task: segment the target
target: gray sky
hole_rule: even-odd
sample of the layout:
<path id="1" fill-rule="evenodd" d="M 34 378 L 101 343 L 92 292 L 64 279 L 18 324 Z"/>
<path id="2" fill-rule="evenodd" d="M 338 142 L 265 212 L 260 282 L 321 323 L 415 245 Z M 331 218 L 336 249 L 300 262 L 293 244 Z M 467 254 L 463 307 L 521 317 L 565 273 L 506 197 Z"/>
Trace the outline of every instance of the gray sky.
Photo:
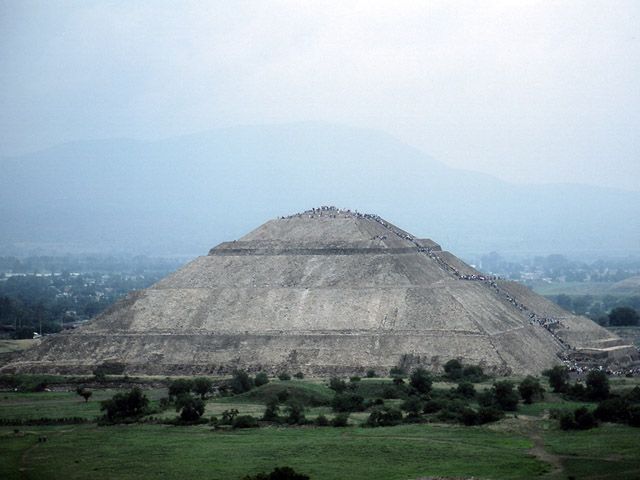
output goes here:
<path id="1" fill-rule="evenodd" d="M 231 125 L 317 120 L 378 129 L 388 132 L 451 166 L 484 172 L 516 182 L 578 182 L 640 190 L 640 1 L 537 1 L 403 2 L 289 1 L 231 2 L 89 1 L 67 2 L 0 1 L 0 155 L 16 154 L 71 140 L 116 137 L 151 139 Z"/>

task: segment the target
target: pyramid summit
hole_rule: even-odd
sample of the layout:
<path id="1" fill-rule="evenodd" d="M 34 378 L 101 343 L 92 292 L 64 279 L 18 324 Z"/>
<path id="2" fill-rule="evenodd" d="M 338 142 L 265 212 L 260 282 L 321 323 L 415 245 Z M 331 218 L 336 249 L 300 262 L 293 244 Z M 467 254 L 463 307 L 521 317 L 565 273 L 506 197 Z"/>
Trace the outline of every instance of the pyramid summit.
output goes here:
<path id="1" fill-rule="evenodd" d="M 482 274 L 430 240 L 417 238 L 378 216 L 326 206 L 269 221 L 238 240 L 222 243 L 146 290 L 134 292 L 80 328 L 45 338 L 40 345 L 25 352 L 1 369 L 5 372 L 87 373 L 103 363 L 119 363 L 127 373 L 168 374 L 224 374 L 239 368 L 255 371 L 301 371 L 309 375 L 356 374 L 372 369 L 382 372 L 395 365 L 420 366 L 438 371 L 451 358 L 478 364 L 497 373 L 536 373 L 564 359 L 594 360 L 602 364 L 628 364 L 637 361 L 637 350 L 586 318 L 574 316 L 520 285 Z"/>

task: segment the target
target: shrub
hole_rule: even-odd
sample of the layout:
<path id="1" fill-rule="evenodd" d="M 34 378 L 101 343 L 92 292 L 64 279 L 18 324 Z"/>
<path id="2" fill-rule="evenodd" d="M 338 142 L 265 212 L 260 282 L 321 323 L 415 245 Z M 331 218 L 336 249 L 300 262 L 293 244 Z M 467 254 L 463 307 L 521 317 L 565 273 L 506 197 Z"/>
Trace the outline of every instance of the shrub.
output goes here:
<path id="1" fill-rule="evenodd" d="M 230 382 L 230 386 L 234 394 L 240 394 L 251 390 L 254 386 L 254 382 L 245 370 L 238 370 L 234 372 L 234 375 Z"/>
<path id="2" fill-rule="evenodd" d="M 334 427 L 344 427 L 348 426 L 349 413 L 339 413 L 332 419 L 331 424 Z"/>
<path id="3" fill-rule="evenodd" d="M 401 409 L 413 415 L 418 415 L 422 411 L 424 406 L 424 402 L 420 398 L 416 396 L 411 396 L 405 400 L 401 406 Z"/>
<path id="4" fill-rule="evenodd" d="M 149 401 L 138 387 L 134 387 L 130 392 L 124 393 L 118 393 L 108 400 L 102 401 L 100 409 L 105 412 L 105 419 L 111 422 L 115 422 L 129 420 L 137 420 L 148 412 Z"/>
<path id="5" fill-rule="evenodd" d="M 420 393 L 423 394 L 430 392 L 432 385 L 432 379 L 430 374 L 426 370 L 419 368 L 412 372 L 410 379 L 410 383 L 413 388 Z"/>
<path id="6" fill-rule="evenodd" d="M 197 422 L 203 414 L 205 409 L 205 402 L 200 398 L 193 397 L 188 394 L 184 394 L 179 396 L 176 402 L 176 411 L 180 411 L 180 420 L 184 422 Z"/>
<path id="7" fill-rule="evenodd" d="M 255 377 L 254 381 L 254 385 L 257 387 L 267 384 L 269 381 L 267 374 L 263 372 L 259 372 Z"/>
<path id="8" fill-rule="evenodd" d="M 294 375 L 295 378 L 299 379 L 303 379 L 304 377 L 304 376 L 303 372 L 300 372 L 300 371 L 295 374 Z"/>
<path id="9" fill-rule="evenodd" d="M 586 390 L 587 398 L 591 400 L 597 400 L 595 401 L 603 400 L 609 397 L 610 390 L 608 377 L 603 371 L 593 370 L 588 373 L 586 380 Z"/>
<path id="10" fill-rule="evenodd" d="M 271 400 L 266 404 L 266 408 L 262 418 L 264 421 L 275 422 L 281 421 L 279 415 L 280 409 L 277 400 Z"/>
<path id="11" fill-rule="evenodd" d="M 192 390 L 194 385 L 192 381 L 188 379 L 176 379 L 171 382 L 168 389 L 169 397 L 172 398 L 177 397 L 181 395 L 188 394 Z"/>
<path id="12" fill-rule="evenodd" d="M 286 372 L 283 372 L 278 375 L 278 379 L 282 381 L 289 381 L 291 380 L 291 376 L 290 374 Z"/>
<path id="13" fill-rule="evenodd" d="M 537 378 L 531 376 L 527 376 L 518 386 L 518 390 L 525 404 L 529 404 L 533 403 L 534 399 L 544 399 L 544 389 Z"/>
<path id="14" fill-rule="evenodd" d="M 470 382 L 465 381 L 458 384 L 457 388 L 455 390 L 456 395 L 460 396 L 464 398 L 474 398 L 476 393 L 474 385 Z"/>
<path id="15" fill-rule="evenodd" d="M 301 403 L 297 402 L 291 402 L 285 407 L 286 417 L 285 419 L 287 423 L 292 424 L 302 424 L 306 423 L 306 420 L 304 412 L 304 407 Z"/>
<path id="16" fill-rule="evenodd" d="M 200 395 L 201 399 L 204 399 L 206 394 L 210 392 L 212 388 L 212 381 L 208 378 L 202 377 L 198 377 L 193 380 L 193 391 L 199 395 Z"/>
<path id="17" fill-rule="evenodd" d="M 292 468 L 284 466 L 286 467 L 279 467 L 275 468 L 272 472 L 268 474 L 264 473 L 260 473 L 256 475 L 252 476 L 246 476 L 241 480 L 310 480 L 309 476 L 295 472 Z"/>
<path id="18" fill-rule="evenodd" d="M 367 378 L 376 378 L 377 376 L 377 375 L 375 371 L 376 370 L 371 369 L 367 370 L 366 375 Z"/>
<path id="19" fill-rule="evenodd" d="M 333 390 L 338 394 L 344 392 L 347 388 L 346 382 L 345 382 L 341 379 L 337 377 L 332 377 L 329 381 L 329 388 Z"/>
<path id="20" fill-rule="evenodd" d="M 493 407 L 480 407 L 478 411 L 478 424 L 480 425 L 497 421 L 504 417 L 503 411 Z"/>
<path id="21" fill-rule="evenodd" d="M 587 398 L 587 391 L 584 385 L 577 382 L 568 386 L 566 390 L 566 396 L 571 399 L 578 400 L 583 400 Z"/>
<path id="22" fill-rule="evenodd" d="M 372 427 L 391 426 L 401 424 L 403 418 L 402 413 L 400 410 L 390 407 L 378 407 L 372 411 L 367 420 L 366 424 Z"/>
<path id="23" fill-rule="evenodd" d="M 364 401 L 363 397 L 357 394 L 353 393 L 343 393 L 341 394 L 336 394 L 333 399 L 331 403 L 332 409 L 336 412 L 349 412 L 364 411 Z"/>
<path id="24" fill-rule="evenodd" d="M 357 376 L 353 376 L 351 377 L 350 378 L 350 382 L 355 383 L 355 382 L 359 382 L 361 381 L 361 377 Z"/>
<path id="25" fill-rule="evenodd" d="M 397 366 L 395 366 L 390 369 L 390 376 L 393 377 L 402 377 L 406 376 L 406 372 L 404 368 Z"/>
<path id="26" fill-rule="evenodd" d="M 444 368 L 445 374 L 444 376 L 452 380 L 456 380 L 462 378 L 462 365 L 460 361 L 456 359 L 452 359 L 445 363 Z"/>
<path id="27" fill-rule="evenodd" d="M 517 410 L 518 400 L 519 402 L 518 394 L 514 390 L 514 386 L 512 382 L 506 381 L 500 381 L 495 383 L 492 389 L 497 406 L 504 411 L 513 411 Z"/>
<path id="28" fill-rule="evenodd" d="M 423 411 L 426 414 L 430 414 L 435 413 L 443 409 L 445 405 L 445 404 L 444 400 L 440 399 L 434 399 L 428 401 L 424 404 Z"/>
<path id="29" fill-rule="evenodd" d="M 322 427 L 331 425 L 330 424 L 330 423 L 326 416 L 321 414 L 316 417 L 315 422 L 316 425 Z"/>
<path id="30" fill-rule="evenodd" d="M 462 378 L 468 381 L 473 382 L 480 382 L 484 381 L 487 377 L 484 373 L 482 368 L 478 365 L 467 365 L 469 366 L 464 366 L 462 374 Z"/>
<path id="31" fill-rule="evenodd" d="M 544 371 L 543 375 L 547 377 L 550 385 L 554 393 L 561 393 L 566 391 L 568 387 L 569 381 L 569 370 L 564 366 L 557 365 L 552 368 Z"/>
<path id="32" fill-rule="evenodd" d="M 239 415 L 234 418 L 232 422 L 232 426 L 234 429 L 253 428 L 258 427 L 258 422 L 253 416 L 249 415 Z"/>
<path id="33" fill-rule="evenodd" d="M 617 397 L 616 397 L 601 401 L 593 413 L 598 420 L 606 422 L 610 422 L 627 423 L 629 416 L 629 403 L 622 398 Z"/>
<path id="34" fill-rule="evenodd" d="M 591 412 L 585 407 L 580 407 L 573 412 L 563 412 L 560 416 L 560 428 L 564 430 L 573 430 L 571 429 L 585 430 L 593 428 L 597 426 L 597 421 L 592 412 Z"/>

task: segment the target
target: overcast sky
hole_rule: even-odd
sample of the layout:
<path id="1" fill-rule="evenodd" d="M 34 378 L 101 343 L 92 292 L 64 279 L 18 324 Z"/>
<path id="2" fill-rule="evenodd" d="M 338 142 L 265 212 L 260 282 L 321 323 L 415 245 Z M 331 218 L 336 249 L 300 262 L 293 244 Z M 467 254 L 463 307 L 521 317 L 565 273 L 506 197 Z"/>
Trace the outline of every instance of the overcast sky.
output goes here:
<path id="1" fill-rule="evenodd" d="M 0 155 L 10 155 L 72 140 L 115 137 L 152 139 L 232 125 L 317 120 L 378 129 L 390 133 L 451 166 L 484 172 L 516 182 L 578 182 L 640 190 L 640 1 L 490 1 L 394 2 L 302 1 L 210 2 L 0 1 Z"/>

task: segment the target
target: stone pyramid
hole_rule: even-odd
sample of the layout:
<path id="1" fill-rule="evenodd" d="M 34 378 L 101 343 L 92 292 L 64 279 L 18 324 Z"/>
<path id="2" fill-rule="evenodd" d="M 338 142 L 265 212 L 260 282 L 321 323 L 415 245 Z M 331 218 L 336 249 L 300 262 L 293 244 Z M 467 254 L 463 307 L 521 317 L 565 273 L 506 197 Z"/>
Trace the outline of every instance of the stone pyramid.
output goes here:
<path id="1" fill-rule="evenodd" d="M 313 375 L 360 374 L 371 368 L 383 372 L 396 365 L 422 366 L 436 371 L 451 358 L 479 364 L 498 373 L 536 373 L 579 352 L 606 361 L 628 362 L 637 357 L 637 351 L 588 319 L 572 315 L 516 283 L 485 276 L 430 240 L 416 238 L 377 216 L 325 207 L 271 220 L 240 239 L 221 244 L 146 290 L 135 292 L 77 330 L 51 336 L 4 367 L 2 371 L 85 373 L 104 363 L 123 366 L 125 373 L 168 374 L 218 374 L 241 368 L 252 370 L 302 372 Z"/>

